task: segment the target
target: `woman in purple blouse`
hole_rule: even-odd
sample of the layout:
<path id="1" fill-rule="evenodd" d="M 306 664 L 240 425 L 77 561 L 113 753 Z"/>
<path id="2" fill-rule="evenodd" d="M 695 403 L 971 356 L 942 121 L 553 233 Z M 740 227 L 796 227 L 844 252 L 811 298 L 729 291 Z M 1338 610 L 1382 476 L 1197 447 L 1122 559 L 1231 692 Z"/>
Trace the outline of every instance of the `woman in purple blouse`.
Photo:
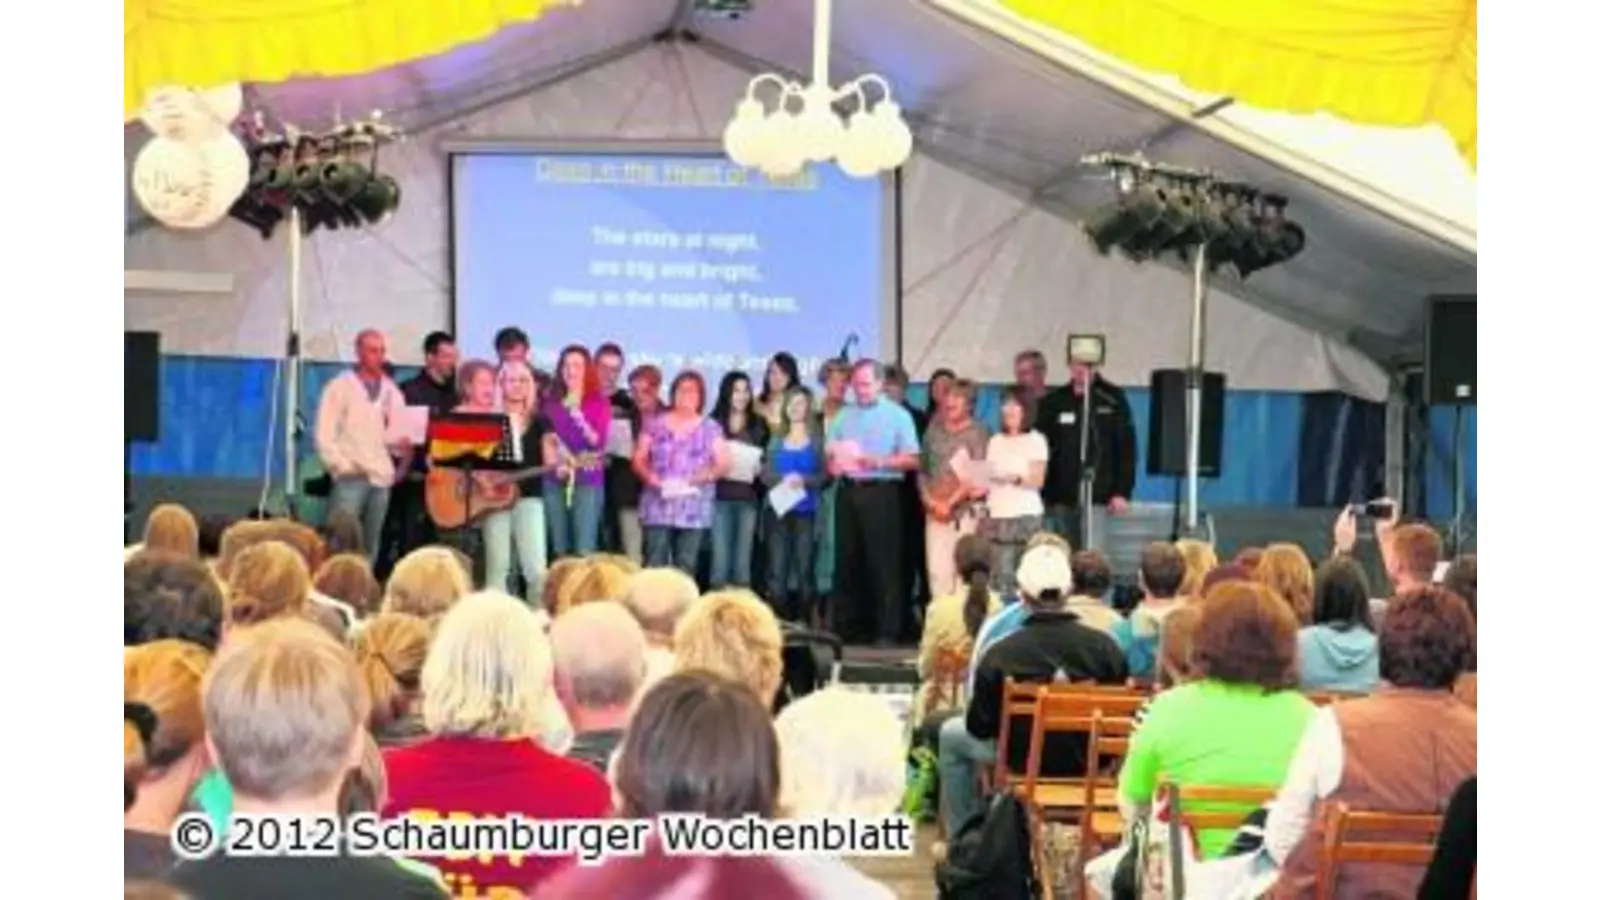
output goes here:
<path id="1" fill-rule="evenodd" d="M 556 467 L 546 478 L 544 497 L 548 533 L 554 558 L 596 553 L 604 496 L 604 454 L 611 421 L 611 404 L 600 388 L 598 373 L 586 348 L 570 345 L 560 353 L 557 376 L 552 382 L 540 410 L 552 428 L 545 438 L 545 459 Z"/>
<path id="2" fill-rule="evenodd" d="M 670 387 L 670 408 L 646 422 L 634 452 L 633 467 L 643 483 L 638 512 L 644 535 L 646 566 L 674 566 L 694 576 L 703 541 L 712 524 L 716 481 L 726 470 L 729 460 L 720 425 L 703 414 L 706 390 L 703 378 L 691 369 L 676 375 Z"/>

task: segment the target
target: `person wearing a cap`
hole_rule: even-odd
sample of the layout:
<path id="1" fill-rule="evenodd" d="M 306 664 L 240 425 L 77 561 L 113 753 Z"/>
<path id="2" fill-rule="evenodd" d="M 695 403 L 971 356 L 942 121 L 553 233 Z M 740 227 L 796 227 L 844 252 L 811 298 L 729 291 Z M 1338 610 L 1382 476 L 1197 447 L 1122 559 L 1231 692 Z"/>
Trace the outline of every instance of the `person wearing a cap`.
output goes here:
<path id="1" fill-rule="evenodd" d="M 975 663 L 974 685 L 965 717 L 950 720 L 941 728 L 939 755 L 946 833 L 955 836 L 969 819 L 981 813 L 982 803 L 978 795 L 977 764 L 994 760 L 1006 678 L 1028 683 L 1071 682 L 1124 683 L 1129 675 L 1122 651 L 1110 636 L 1083 623 L 1065 605 L 1073 585 L 1069 555 L 1060 547 L 1042 544 L 1025 552 L 1017 573 L 1017 584 L 1028 613 L 1019 629 L 993 644 Z M 1081 774 L 1084 769 L 1085 744 L 1081 735 L 1063 735 L 1046 740 L 1044 775 L 1059 777 Z M 1015 772 L 1024 769 L 1029 741 L 1029 722 L 1014 722 L 1009 744 L 1010 760 L 1001 762 Z"/>

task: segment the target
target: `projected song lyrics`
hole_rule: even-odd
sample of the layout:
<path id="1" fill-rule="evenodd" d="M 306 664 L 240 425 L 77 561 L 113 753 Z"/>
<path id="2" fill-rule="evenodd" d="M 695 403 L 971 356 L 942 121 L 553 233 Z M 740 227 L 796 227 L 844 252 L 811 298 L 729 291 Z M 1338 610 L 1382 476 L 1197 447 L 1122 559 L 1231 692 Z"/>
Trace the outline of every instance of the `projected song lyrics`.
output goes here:
<path id="1" fill-rule="evenodd" d="M 594 226 L 589 237 L 597 253 L 587 264 L 586 277 L 592 286 L 558 288 L 552 292 L 552 303 L 565 306 L 755 313 L 794 314 L 801 312 L 799 300 L 791 294 L 764 288 L 760 259 L 763 248 L 759 235 L 748 232 L 680 232 L 668 230 L 631 230 Z"/>

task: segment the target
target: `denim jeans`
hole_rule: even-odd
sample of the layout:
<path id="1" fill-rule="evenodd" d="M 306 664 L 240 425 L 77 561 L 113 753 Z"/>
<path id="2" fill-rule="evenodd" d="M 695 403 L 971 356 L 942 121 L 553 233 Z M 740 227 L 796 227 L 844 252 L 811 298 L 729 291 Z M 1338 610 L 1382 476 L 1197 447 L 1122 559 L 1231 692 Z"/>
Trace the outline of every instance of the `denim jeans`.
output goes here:
<path id="1" fill-rule="evenodd" d="M 995 762 L 995 741 L 975 739 L 968 732 L 963 714 L 947 719 L 941 726 L 939 734 L 938 760 L 941 800 L 941 811 L 948 839 L 954 840 L 963 825 L 983 811 L 984 805 L 980 792 L 978 770 L 979 764 Z"/>
<path id="2" fill-rule="evenodd" d="M 546 483 L 544 493 L 545 522 L 554 559 L 572 556 L 582 557 L 597 553 L 604 496 L 603 485 L 574 485 L 570 507 L 566 502 L 566 489 L 564 485 Z"/>
<path id="3" fill-rule="evenodd" d="M 373 486 L 363 475 L 336 479 L 332 486 L 329 504 L 329 512 L 342 511 L 362 522 L 364 549 L 370 562 L 376 560 L 380 547 L 384 523 L 389 503 L 390 488 Z"/>
<path id="4" fill-rule="evenodd" d="M 1002 595 L 1008 597 L 1013 595 L 1016 589 L 1016 574 L 1025 545 L 1013 543 L 994 543 L 995 565 L 993 589 Z"/>
<path id="5" fill-rule="evenodd" d="M 482 525 L 486 569 L 485 588 L 508 591 L 513 559 L 513 551 L 526 588 L 528 603 L 537 608 L 542 602 L 542 584 L 547 565 L 546 511 L 542 497 L 520 498 L 511 509 L 494 513 L 484 519 Z"/>
<path id="6" fill-rule="evenodd" d="M 756 528 L 760 507 L 756 500 L 718 500 L 715 504 L 711 534 L 712 548 L 710 583 L 713 588 L 732 586 L 749 587 L 752 582 L 751 574 Z"/>
<path id="7" fill-rule="evenodd" d="M 689 529 L 667 526 L 645 525 L 643 529 L 645 564 L 650 567 L 676 567 L 695 579 L 703 540 L 708 531 L 704 529 Z"/>
<path id="8" fill-rule="evenodd" d="M 814 603 L 816 581 L 813 573 L 816 543 L 816 519 L 808 515 L 789 515 L 780 519 L 771 509 L 766 509 L 767 586 L 768 600 L 780 617 L 803 622 L 809 621 Z M 791 608 L 788 601 L 792 583 L 798 583 L 798 608 Z"/>

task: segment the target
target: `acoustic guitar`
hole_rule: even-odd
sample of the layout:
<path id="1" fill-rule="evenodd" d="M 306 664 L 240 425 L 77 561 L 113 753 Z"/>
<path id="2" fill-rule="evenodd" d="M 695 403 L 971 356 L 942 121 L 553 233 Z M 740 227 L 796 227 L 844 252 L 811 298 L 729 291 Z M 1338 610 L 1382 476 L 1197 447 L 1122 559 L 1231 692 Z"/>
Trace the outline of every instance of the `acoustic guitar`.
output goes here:
<path id="1" fill-rule="evenodd" d="M 435 466 L 427 472 L 424 485 L 425 505 L 431 519 L 440 529 L 454 529 L 473 524 L 489 514 L 509 509 L 521 498 L 517 483 L 524 479 L 547 474 L 553 467 L 538 467 L 512 471 L 488 471 L 474 474 L 484 475 L 493 484 L 486 486 L 462 469 Z"/>

